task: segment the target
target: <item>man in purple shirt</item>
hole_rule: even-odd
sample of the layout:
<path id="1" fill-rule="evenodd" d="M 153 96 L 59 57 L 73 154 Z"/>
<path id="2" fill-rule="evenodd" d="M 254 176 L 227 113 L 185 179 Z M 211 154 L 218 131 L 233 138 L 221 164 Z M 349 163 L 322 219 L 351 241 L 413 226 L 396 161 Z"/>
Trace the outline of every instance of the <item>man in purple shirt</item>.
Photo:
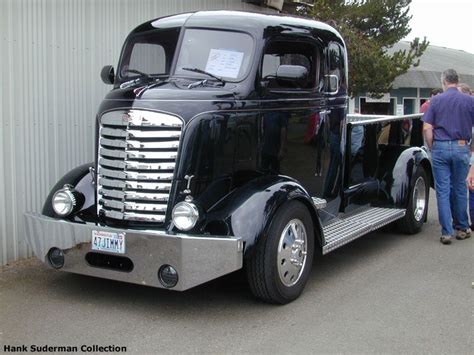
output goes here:
<path id="1" fill-rule="evenodd" d="M 441 77 L 444 93 L 433 97 L 429 107 L 422 119 L 424 121 L 423 130 L 428 147 L 432 150 L 432 160 L 437 200 L 439 221 L 442 228 L 440 241 L 444 244 L 450 244 L 456 228 L 456 238 L 462 240 L 470 237 L 471 231 L 469 227 L 467 212 L 467 192 L 465 180 L 469 170 L 470 150 L 470 145 L 472 138 L 472 128 L 474 124 L 474 98 L 463 94 L 458 91 L 457 86 L 459 79 L 455 70 L 449 69 L 444 71 Z M 453 203 L 451 207 L 450 198 L 451 192 Z M 453 229 L 453 219 L 456 224 Z"/>

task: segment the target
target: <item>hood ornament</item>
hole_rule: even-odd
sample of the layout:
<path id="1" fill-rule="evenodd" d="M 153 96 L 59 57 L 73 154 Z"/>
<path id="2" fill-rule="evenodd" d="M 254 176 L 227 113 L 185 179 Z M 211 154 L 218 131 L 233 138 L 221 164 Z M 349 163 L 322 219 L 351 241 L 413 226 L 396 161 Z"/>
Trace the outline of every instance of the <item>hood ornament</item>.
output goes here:
<path id="1" fill-rule="evenodd" d="M 185 190 L 182 192 L 185 194 L 191 194 L 190 186 L 191 182 L 191 181 L 194 177 L 194 175 L 187 175 L 183 178 L 186 180 L 187 180 L 187 186 Z"/>

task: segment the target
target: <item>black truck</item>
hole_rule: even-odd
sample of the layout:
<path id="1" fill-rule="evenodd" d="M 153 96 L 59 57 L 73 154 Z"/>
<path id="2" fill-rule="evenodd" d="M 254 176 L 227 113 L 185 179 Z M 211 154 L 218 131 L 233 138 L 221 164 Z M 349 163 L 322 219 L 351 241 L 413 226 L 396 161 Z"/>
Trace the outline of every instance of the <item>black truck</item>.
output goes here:
<path id="1" fill-rule="evenodd" d="M 244 267 L 252 293 L 268 302 L 284 304 L 296 299 L 304 289 L 315 255 L 327 253 L 393 221 L 406 233 L 417 233 L 426 221 L 431 173 L 429 156 L 424 148 L 419 115 L 398 116 L 348 115 L 348 79 L 346 46 L 339 33 L 327 24 L 302 18 L 229 11 L 210 11 L 168 16 L 144 23 L 132 31 L 125 41 L 116 70 L 106 65 L 101 72 L 102 81 L 114 86 L 101 104 L 96 117 L 96 159 L 69 172 L 54 186 L 46 200 L 41 213 L 25 213 L 27 239 L 37 257 L 55 269 L 173 290 L 185 290 Z"/>

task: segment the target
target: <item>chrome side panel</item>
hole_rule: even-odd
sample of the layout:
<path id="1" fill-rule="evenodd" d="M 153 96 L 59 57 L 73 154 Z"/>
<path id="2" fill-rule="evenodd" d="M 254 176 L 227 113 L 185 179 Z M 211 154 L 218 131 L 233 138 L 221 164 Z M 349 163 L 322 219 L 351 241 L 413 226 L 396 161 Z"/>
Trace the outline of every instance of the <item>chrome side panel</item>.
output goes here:
<path id="1" fill-rule="evenodd" d="M 418 114 L 400 115 L 379 115 L 357 114 L 349 114 L 345 117 L 347 117 L 347 123 L 362 125 L 377 123 L 384 123 L 409 119 L 419 118 L 423 116 L 423 112 Z"/>
<path id="2" fill-rule="evenodd" d="M 150 286 L 164 288 L 158 280 L 157 271 L 164 263 L 172 266 L 178 271 L 179 279 L 178 284 L 172 290 L 185 290 L 242 268 L 243 246 L 240 238 L 229 237 L 192 236 L 180 234 L 172 235 L 162 231 L 123 230 L 97 226 L 93 224 L 80 224 L 55 219 L 32 213 L 26 213 L 25 218 L 27 240 L 37 257 L 45 262 L 48 251 L 53 247 L 63 249 L 65 256 L 65 266 L 60 270 L 81 274 Z M 132 272 L 124 272 L 94 267 L 90 266 L 85 259 L 85 255 L 91 251 L 91 238 L 93 230 L 124 233 L 126 245 L 126 254 L 119 254 L 130 259 L 134 266 Z M 101 254 L 111 254 L 105 252 Z"/>

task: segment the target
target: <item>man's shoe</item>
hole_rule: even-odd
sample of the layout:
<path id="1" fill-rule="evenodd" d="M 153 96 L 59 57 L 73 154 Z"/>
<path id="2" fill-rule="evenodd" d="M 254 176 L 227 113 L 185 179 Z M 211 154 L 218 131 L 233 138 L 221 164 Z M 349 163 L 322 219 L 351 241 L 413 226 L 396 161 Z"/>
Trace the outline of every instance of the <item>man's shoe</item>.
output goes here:
<path id="1" fill-rule="evenodd" d="M 452 237 L 450 236 L 441 236 L 440 241 L 442 244 L 447 245 L 451 244 L 452 240 Z"/>
<path id="2" fill-rule="evenodd" d="M 456 239 L 460 240 L 464 240 L 465 239 L 470 238 L 471 234 L 471 230 L 472 229 L 468 228 L 465 230 L 456 230 Z"/>

